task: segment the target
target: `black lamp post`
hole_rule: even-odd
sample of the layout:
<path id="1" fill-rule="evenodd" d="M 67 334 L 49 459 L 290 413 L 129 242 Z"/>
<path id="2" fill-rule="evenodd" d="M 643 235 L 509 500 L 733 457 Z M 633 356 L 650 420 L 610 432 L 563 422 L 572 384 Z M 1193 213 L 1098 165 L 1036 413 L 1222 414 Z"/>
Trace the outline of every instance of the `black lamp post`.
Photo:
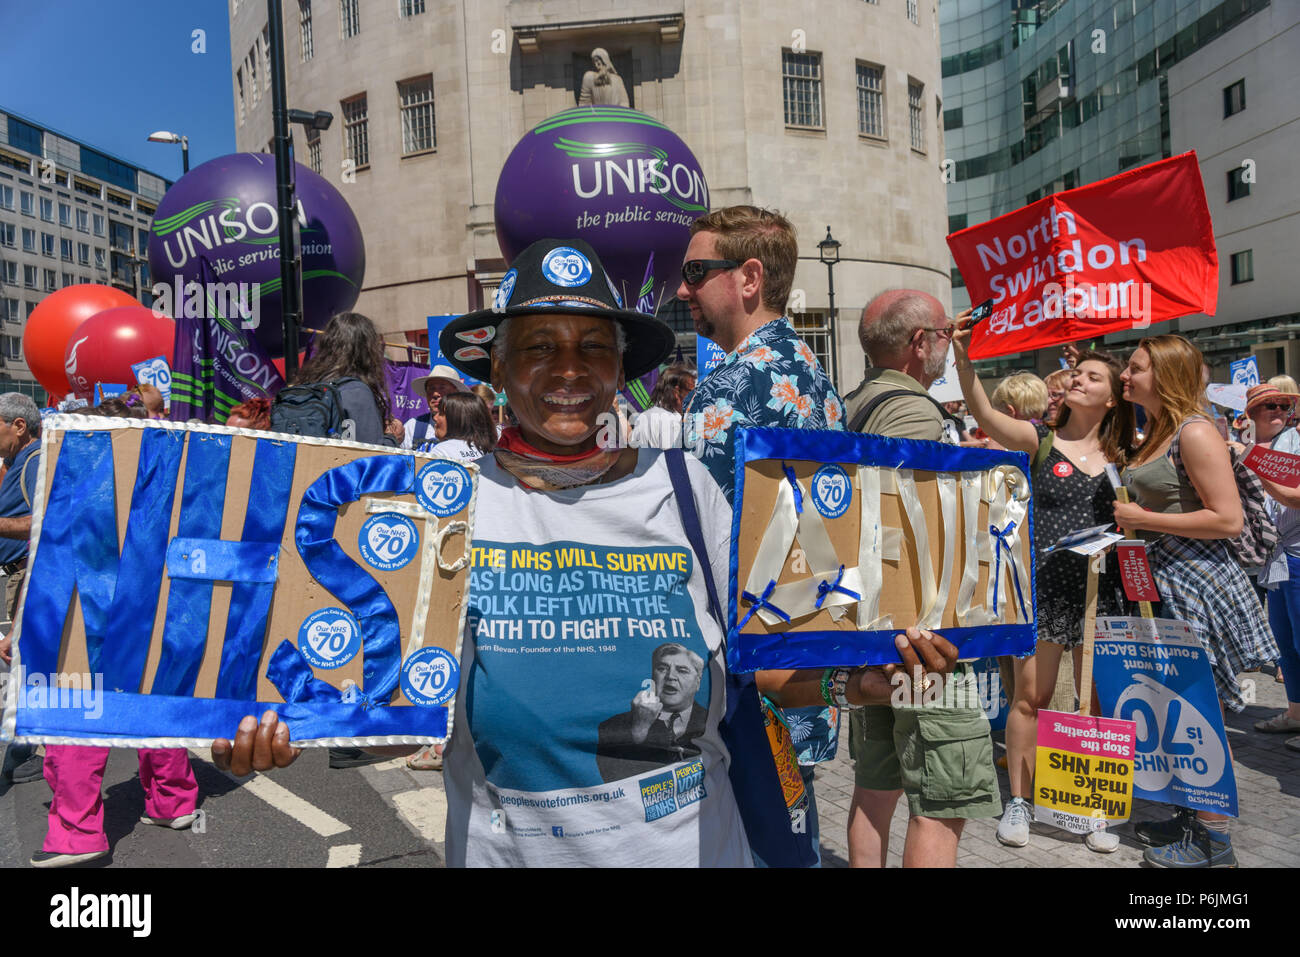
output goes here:
<path id="1" fill-rule="evenodd" d="M 835 358 L 835 351 L 833 345 L 837 332 L 833 280 L 833 269 L 840 259 L 839 251 L 841 243 L 833 238 L 829 224 L 826 236 L 818 245 L 820 261 L 827 265 L 828 273 L 828 308 L 830 321 L 829 326 L 832 345 L 830 352 L 833 363 Z M 838 370 L 832 369 L 832 378 Z"/>
<path id="2" fill-rule="evenodd" d="M 312 112 L 287 109 L 286 81 L 281 0 L 267 0 L 270 56 L 274 149 L 276 173 L 284 353 L 286 379 L 291 379 L 297 370 L 298 346 L 298 330 L 302 324 L 301 259 L 300 235 L 296 212 L 294 169 L 290 123 L 295 122 L 319 130 L 329 129 L 333 114 L 324 111 Z"/>
<path id="3" fill-rule="evenodd" d="M 152 142 L 157 142 L 177 144 L 182 146 L 183 173 L 188 173 L 189 169 L 188 148 L 188 137 L 184 135 L 180 135 L 166 131 L 157 131 L 150 135 L 147 139 Z"/>

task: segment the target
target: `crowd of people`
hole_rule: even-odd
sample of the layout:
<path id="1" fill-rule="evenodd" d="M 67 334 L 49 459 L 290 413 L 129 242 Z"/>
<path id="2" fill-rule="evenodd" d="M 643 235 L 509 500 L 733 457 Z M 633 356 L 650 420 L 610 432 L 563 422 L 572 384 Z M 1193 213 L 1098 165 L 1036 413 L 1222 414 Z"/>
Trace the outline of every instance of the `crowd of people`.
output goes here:
<path id="1" fill-rule="evenodd" d="M 335 383 L 353 440 L 431 453 L 479 465 L 476 546 L 540 549 L 562 541 L 598 552 L 629 547 L 686 553 L 689 570 L 663 591 L 673 641 L 613 643 L 575 693 L 555 696 L 557 674 L 525 656 L 506 656 L 475 622 L 490 614 L 492 594 L 472 592 L 451 740 L 422 747 L 334 751 L 330 766 L 342 769 L 400 753 L 414 769 L 442 769 L 448 794 L 447 854 L 450 865 L 775 866 L 816 863 L 816 767 L 836 756 L 845 711 L 855 780 L 847 837 L 851 865 L 883 868 L 897 802 L 908 799 L 903 866 L 954 866 L 965 821 L 999 817 L 997 840 L 1021 848 L 1030 841 L 1037 712 L 1051 702 L 1063 654 L 1082 655 L 1086 560 L 1048 546 L 1068 532 L 1109 523 L 1145 538 L 1162 602 L 1155 614 L 1189 622 L 1207 654 L 1223 709 L 1242 710 L 1241 672 L 1279 666 L 1288 691 L 1288 710 L 1255 726 L 1263 733 L 1295 733 L 1286 746 L 1300 748 L 1300 492 L 1260 480 L 1281 542 L 1250 578 L 1230 544 L 1242 532 L 1245 513 L 1234 469 L 1248 444 L 1298 453 L 1295 382 L 1275 380 L 1250 390 L 1237 437 L 1207 403 L 1205 365 L 1195 346 L 1175 334 L 1147 337 L 1127 356 L 1069 346 L 1059 372 L 1014 374 L 987 394 L 968 356 L 969 331 L 927 292 L 894 289 L 878 293 L 862 311 L 858 334 L 869 371 L 843 399 L 785 315 L 798 256 L 794 228 L 774 211 L 741 205 L 715 211 L 694 222 L 676 295 L 726 358 L 701 379 L 685 364 L 668 365 L 626 443 L 600 440 L 620 388 L 667 362 L 677 338 L 662 321 L 624 306 L 612 293 L 597 252 L 579 239 L 542 240 L 511 262 L 515 281 L 492 306 L 455 319 L 441 334 L 444 360 L 417 381 L 429 411 L 401 423 L 390 416 L 380 336 L 366 317 L 347 313 L 331 320 L 294 384 Z M 1037 645 L 1032 654 L 1002 662 L 1012 703 L 1005 738 L 1010 800 L 1003 809 L 989 723 L 970 692 L 976 676 L 942 635 L 906 627 L 895 638 L 900 664 L 731 674 L 724 650 L 736 428 L 743 426 L 839 430 L 1026 452 L 1035 511 Z M 43 774 L 55 791 L 46 845 L 32 863 L 55 867 L 106 853 L 93 808 L 103 765 L 94 754 L 73 768 L 50 747 Z M 1135 827 L 1150 864 L 1175 868 L 1235 865 L 1227 817 L 1179 810 L 1171 819 Z M 10 470 L 0 485 L 0 558 L 25 549 L 32 492 L 22 465 L 39 431 L 39 414 L 0 395 L 0 449 Z M 211 750 L 214 763 L 237 774 L 289 765 L 298 755 L 287 726 L 269 711 L 246 718 Z M 185 827 L 194 803 L 166 752 L 140 752 L 151 823 Z M 608 785 L 669 771 L 679 791 L 671 812 L 609 799 Z M 900 706 L 890 697 L 899 668 L 941 683 L 936 701 Z M 942 374 L 951 344 L 964 401 L 945 409 L 927 390 Z M 274 429 L 275 409 L 255 400 L 235 409 L 229 425 Z M 1100 584 L 1097 615 L 1129 610 L 1112 563 Z M 33 780 L 32 756 L 10 746 L 6 770 L 14 782 Z M 800 773 L 769 796 L 785 746 Z M 581 819 L 592 831 L 562 842 L 537 838 Z M 557 254 L 586 264 L 582 283 L 551 268 Z M 1085 838 L 1095 853 L 1115 851 L 1118 834 L 1103 829 Z M 1118 502 L 1107 468 L 1119 469 L 1133 501 Z M 456 350 L 457 334 L 491 345 L 482 355 Z M 509 424 L 493 420 L 497 392 L 508 399 Z M 78 840 L 61 839 L 75 805 Z M 471 392 L 463 377 L 492 385 Z"/>

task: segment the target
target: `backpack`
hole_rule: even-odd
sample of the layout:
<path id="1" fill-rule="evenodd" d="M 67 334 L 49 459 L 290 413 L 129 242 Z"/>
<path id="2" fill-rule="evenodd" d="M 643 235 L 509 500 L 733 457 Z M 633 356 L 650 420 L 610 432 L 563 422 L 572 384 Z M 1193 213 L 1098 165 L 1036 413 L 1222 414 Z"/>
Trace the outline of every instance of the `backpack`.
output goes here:
<path id="1" fill-rule="evenodd" d="M 1226 542 L 1230 554 L 1246 569 L 1262 567 L 1270 558 L 1280 541 L 1278 530 L 1267 510 L 1267 497 L 1259 478 L 1243 464 L 1241 455 L 1230 449 L 1233 471 L 1243 510 L 1243 527 L 1240 535 Z M 1171 445 L 1169 451 L 1181 481 L 1191 484 L 1183 467 L 1179 449 L 1181 426 Z"/>
<path id="2" fill-rule="evenodd" d="M 330 382 L 285 386 L 275 397 L 270 410 L 271 431 L 295 435 L 331 438 L 351 439 L 339 384 L 350 380 L 346 378 Z"/>
<path id="3" fill-rule="evenodd" d="M 905 396 L 923 396 L 935 405 L 943 420 L 945 436 L 951 438 L 951 443 L 956 445 L 965 424 L 950 413 L 928 393 L 919 393 L 904 389 L 895 389 L 881 393 L 864 404 L 848 425 L 848 432 L 860 432 L 872 413 L 883 403 L 892 399 Z"/>

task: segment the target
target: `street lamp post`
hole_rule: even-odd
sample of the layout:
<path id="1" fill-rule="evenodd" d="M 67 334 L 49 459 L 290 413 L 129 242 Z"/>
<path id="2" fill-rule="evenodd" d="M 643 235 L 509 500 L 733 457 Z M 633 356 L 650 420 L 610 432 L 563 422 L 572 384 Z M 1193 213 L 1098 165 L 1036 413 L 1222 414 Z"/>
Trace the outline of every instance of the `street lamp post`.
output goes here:
<path id="1" fill-rule="evenodd" d="M 180 144 L 182 148 L 183 174 L 189 172 L 188 145 L 188 137 L 184 135 L 180 135 L 166 131 L 157 131 L 146 138 L 151 142 L 174 143 Z"/>
<path id="2" fill-rule="evenodd" d="M 833 270 L 840 258 L 839 253 L 840 243 L 832 237 L 830 226 L 828 224 L 826 236 L 818 245 L 820 261 L 827 265 L 828 273 L 828 310 L 830 322 L 830 333 L 832 345 L 830 352 L 832 363 L 836 364 L 836 351 L 833 346 L 837 334 L 833 279 Z M 832 368 L 832 379 L 836 376 L 837 370 Z"/>

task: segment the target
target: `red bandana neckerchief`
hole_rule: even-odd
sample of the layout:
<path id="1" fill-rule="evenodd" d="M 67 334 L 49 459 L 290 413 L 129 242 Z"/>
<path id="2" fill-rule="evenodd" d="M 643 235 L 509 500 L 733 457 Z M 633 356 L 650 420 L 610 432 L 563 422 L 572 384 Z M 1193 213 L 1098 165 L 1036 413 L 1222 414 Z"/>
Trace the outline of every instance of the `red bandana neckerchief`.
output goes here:
<path id="1" fill-rule="evenodd" d="M 593 483 L 610 470 L 624 450 L 597 448 L 593 451 L 571 455 L 556 455 L 536 449 L 524 439 L 518 427 L 511 427 L 503 431 L 498 440 L 495 456 L 497 463 L 526 486 L 543 491 L 554 491 Z"/>

